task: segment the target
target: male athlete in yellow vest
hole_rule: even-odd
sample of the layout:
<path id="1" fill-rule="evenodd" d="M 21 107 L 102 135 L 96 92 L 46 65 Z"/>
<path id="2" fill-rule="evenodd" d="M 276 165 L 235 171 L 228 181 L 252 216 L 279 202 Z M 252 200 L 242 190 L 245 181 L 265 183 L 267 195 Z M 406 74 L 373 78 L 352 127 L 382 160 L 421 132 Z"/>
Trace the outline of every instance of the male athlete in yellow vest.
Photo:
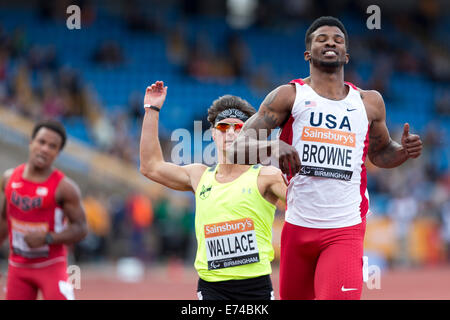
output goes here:
<path id="1" fill-rule="evenodd" d="M 164 161 L 158 137 L 158 122 L 160 110 L 166 98 L 167 89 L 161 80 L 147 88 L 144 100 L 145 115 L 143 121 L 140 148 L 140 172 L 148 178 L 170 188 L 177 190 L 195 192 L 196 208 L 195 226 L 198 245 L 195 264 L 199 277 L 197 294 L 199 299 L 210 300 L 232 299 L 237 300 L 262 299 L 273 299 L 273 291 L 270 277 L 271 265 L 274 255 L 272 244 L 272 225 L 278 199 L 285 201 L 286 184 L 279 169 L 271 166 L 225 164 L 225 150 L 236 138 L 245 121 L 257 111 L 247 101 L 235 96 L 227 95 L 215 100 L 208 111 L 208 120 L 213 128 L 212 136 L 216 146 L 218 164 L 211 167 L 198 163 L 180 166 Z"/>

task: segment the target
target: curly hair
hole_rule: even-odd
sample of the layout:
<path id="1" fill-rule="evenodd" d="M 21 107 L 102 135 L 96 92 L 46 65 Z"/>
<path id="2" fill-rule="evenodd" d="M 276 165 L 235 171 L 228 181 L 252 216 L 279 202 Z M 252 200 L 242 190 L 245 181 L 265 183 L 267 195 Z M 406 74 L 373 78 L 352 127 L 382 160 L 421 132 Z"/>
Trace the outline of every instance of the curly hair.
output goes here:
<path id="1" fill-rule="evenodd" d="M 346 49 L 348 50 L 349 45 L 349 41 L 347 32 L 342 22 L 338 19 L 334 17 L 330 16 L 323 16 L 321 17 L 316 19 L 310 26 L 306 32 L 305 37 L 305 46 L 307 50 L 311 47 L 311 43 L 312 39 L 311 36 L 314 31 L 323 26 L 333 26 L 337 27 L 343 32 L 345 40 Z"/>
<path id="2" fill-rule="evenodd" d="M 256 109 L 247 101 L 237 96 L 231 95 L 224 95 L 213 101 L 212 105 L 209 107 L 207 120 L 209 121 L 212 127 L 214 126 L 216 117 L 223 111 L 229 109 L 233 109 L 231 108 L 237 109 L 241 111 L 250 117 L 256 113 Z"/>
<path id="3" fill-rule="evenodd" d="M 67 136 L 66 131 L 63 124 L 60 122 L 56 120 L 50 119 L 45 119 L 36 123 L 32 131 L 31 137 L 32 141 L 36 136 L 38 132 L 41 128 L 46 128 L 51 130 L 57 133 L 61 138 L 61 144 L 59 150 L 61 151 L 64 147 L 66 143 Z"/>

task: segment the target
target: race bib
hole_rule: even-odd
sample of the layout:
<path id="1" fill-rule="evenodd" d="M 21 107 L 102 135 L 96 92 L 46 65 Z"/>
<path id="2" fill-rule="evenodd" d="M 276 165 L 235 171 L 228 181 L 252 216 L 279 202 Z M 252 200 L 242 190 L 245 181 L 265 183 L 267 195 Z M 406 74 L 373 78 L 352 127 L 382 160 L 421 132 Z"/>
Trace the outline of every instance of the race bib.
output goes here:
<path id="1" fill-rule="evenodd" d="M 329 178 L 341 180 L 350 181 L 352 177 L 353 173 L 354 153 L 356 141 L 356 137 L 355 133 L 338 130 L 313 127 L 304 127 L 302 133 L 301 140 L 303 141 L 301 162 L 302 166 L 300 174 L 310 176 Z"/>
<path id="2" fill-rule="evenodd" d="M 204 226 L 206 250 L 208 270 L 212 270 L 260 262 L 253 219 L 245 218 L 245 219 L 235 220 L 206 225 Z"/>
<path id="3" fill-rule="evenodd" d="M 12 241 L 12 247 L 14 254 L 19 255 L 26 258 L 35 258 L 48 257 L 49 253 L 49 246 L 47 245 L 37 248 L 30 248 L 27 244 L 24 238 L 27 233 L 34 232 L 44 232 L 44 233 L 48 231 L 48 223 L 36 223 L 24 222 L 13 219 L 11 219 Z"/>

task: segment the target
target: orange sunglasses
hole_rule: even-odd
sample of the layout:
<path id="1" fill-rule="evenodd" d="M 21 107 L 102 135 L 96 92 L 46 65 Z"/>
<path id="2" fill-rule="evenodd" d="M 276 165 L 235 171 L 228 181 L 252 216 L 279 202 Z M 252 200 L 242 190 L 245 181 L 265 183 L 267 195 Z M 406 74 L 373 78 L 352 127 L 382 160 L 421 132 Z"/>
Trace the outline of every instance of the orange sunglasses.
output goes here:
<path id="1" fill-rule="evenodd" d="M 216 125 L 215 128 L 222 132 L 226 132 L 230 127 L 231 126 L 233 126 L 234 131 L 240 131 L 242 128 L 244 124 L 242 123 L 229 123 L 221 122 Z"/>

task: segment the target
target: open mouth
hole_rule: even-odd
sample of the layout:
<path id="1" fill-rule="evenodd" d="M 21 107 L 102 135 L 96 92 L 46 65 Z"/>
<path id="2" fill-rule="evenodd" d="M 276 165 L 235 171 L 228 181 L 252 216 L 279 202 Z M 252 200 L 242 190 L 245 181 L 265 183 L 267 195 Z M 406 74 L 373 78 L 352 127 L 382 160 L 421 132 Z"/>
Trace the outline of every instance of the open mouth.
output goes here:
<path id="1" fill-rule="evenodd" d="M 47 161 L 47 157 L 46 157 L 42 155 L 38 155 L 37 154 L 36 159 L 41 162 L 45 162 Z"/>
<path id="2" fill-rule="evenodd" d="M 334 50 L 330 49 L 327 49 L 323 51 L 323 55 L 326 57 L 335 57 L 339 54 Z"/>

